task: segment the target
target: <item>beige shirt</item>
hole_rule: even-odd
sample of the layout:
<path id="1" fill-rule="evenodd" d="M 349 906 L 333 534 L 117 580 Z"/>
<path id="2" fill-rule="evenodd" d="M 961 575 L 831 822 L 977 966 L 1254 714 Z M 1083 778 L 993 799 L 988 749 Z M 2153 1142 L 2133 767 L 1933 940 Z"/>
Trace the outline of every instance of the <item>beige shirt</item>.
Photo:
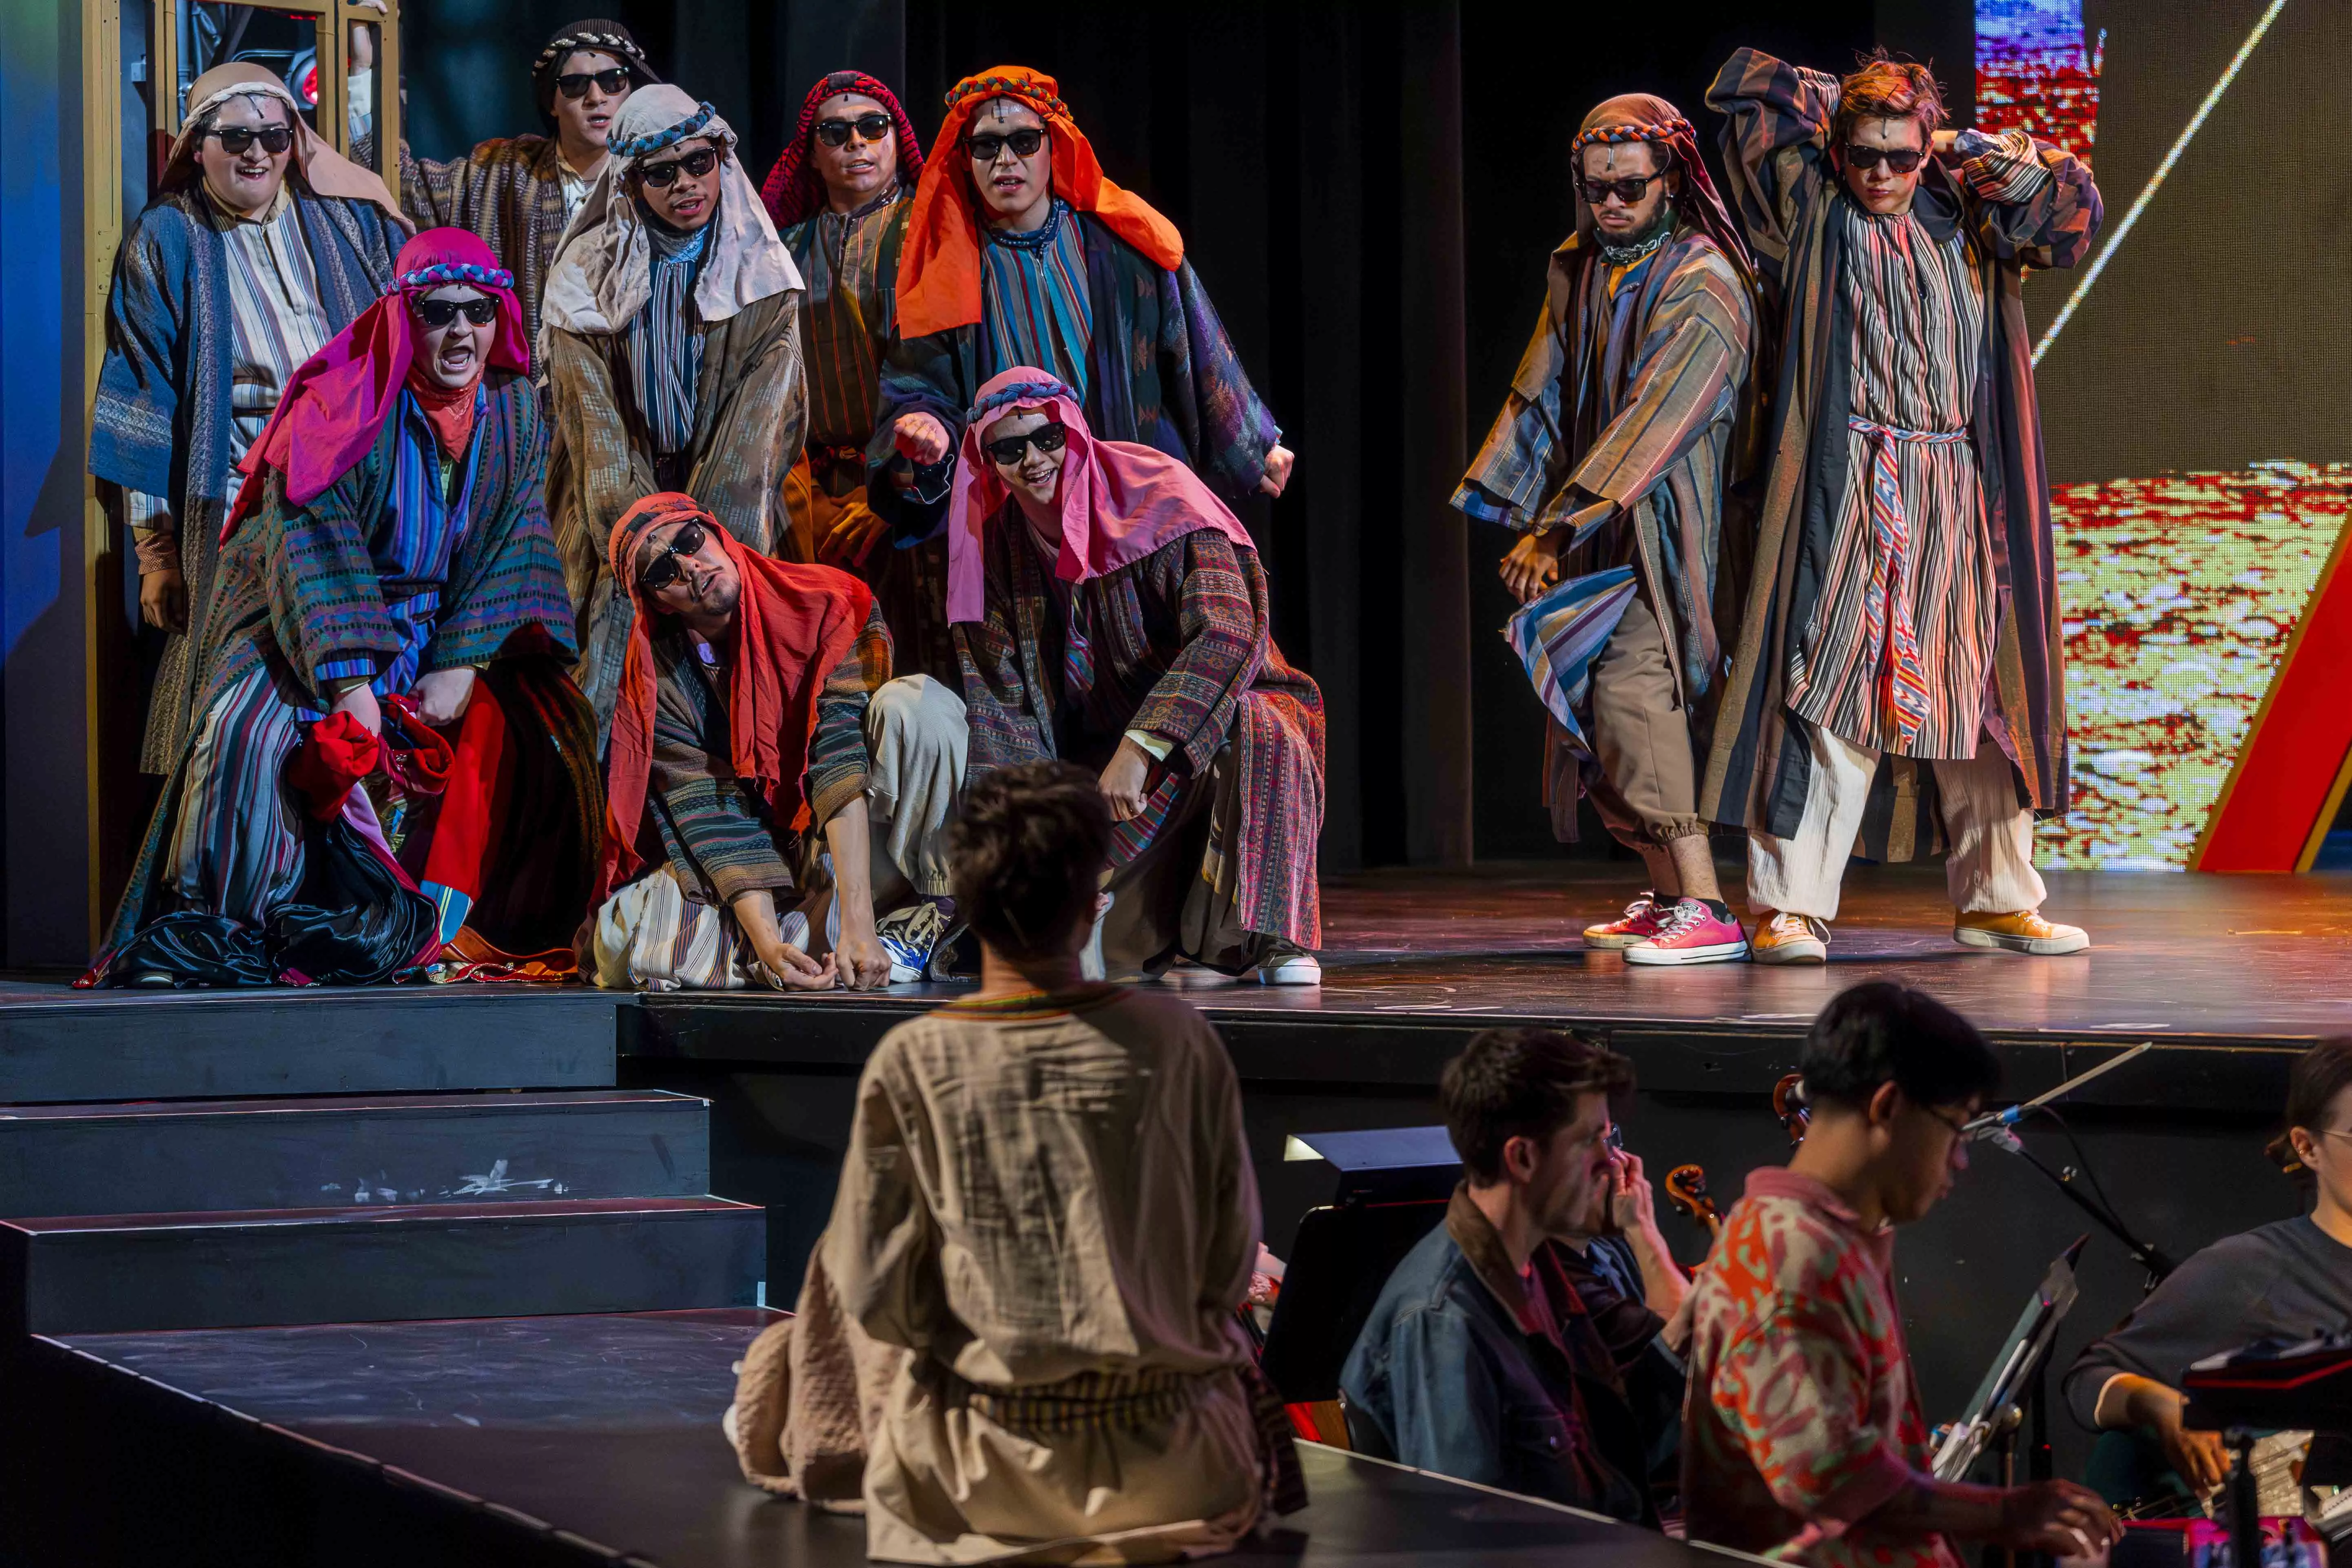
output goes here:
<path id="1" fill-rule="evenodd" d="M 1066 994 L 954 1004 L 892 1029 L 868 1061 L 823 1257 L 846 1311 L 872 1338 L 913 1352 L 889 1391 L 865 1477 L 871 1556 L 890 1562 L 975 1563 L 1051 1542 L 1138 1538 L 1156 1553 L 1223 1549 L 1255 1521 L 1260 1504 L 1257 1438 L 1237 1370 L 1247 1359 L 1237 1320 L 1258 1247 L 1258 1208 L 1233 1069 L 1216 1032 L 1181 999 L 1108 985 Z M 1055 1401 L 1130 1400 L 1140 1413 L 1102 1420 L 1057 1420 Z"/>

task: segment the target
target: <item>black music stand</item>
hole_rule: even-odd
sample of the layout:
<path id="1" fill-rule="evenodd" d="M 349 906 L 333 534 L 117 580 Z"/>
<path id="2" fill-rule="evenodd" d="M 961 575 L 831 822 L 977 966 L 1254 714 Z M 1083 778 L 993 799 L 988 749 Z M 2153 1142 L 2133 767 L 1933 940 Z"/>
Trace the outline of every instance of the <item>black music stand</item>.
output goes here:
<path id="1" fill-rule="evenodd" d="M 2033 1397 L 2061 1323 L 2079 1296 L 2074 1269 L 2089 1238 L 2079 1237 L 2051 1265 L 1969 1402 L 1968 1415 L 1952 1427 L 1937 1453 L 1931 1468 L 1939 1480 L 1961 1480 L 1990 1442 L 2002 1455 L 2002 1485 L 2013 1484 L 2014 1440 L 2027 1402 Z"/>
<path id="2" fill-rule="evenodd" d="M 2225 1488 L 2235 1568 L 2260 1568 L 2262 1542 L 2258 1488 L 2250 1458 L 2256 1438 L 2263 1431 L 2304 1430 L 2329 1434 L 2352 1434 L 2352 1338 L 2322 1335 L 2292 1346 L 2266 1340 L 2193 1363 L 2181 1382 L 2187 1399 L 2182 1424 L 2190 1429 L 2221 1431 L 2233 1454 L 2231 1473 Z"/>

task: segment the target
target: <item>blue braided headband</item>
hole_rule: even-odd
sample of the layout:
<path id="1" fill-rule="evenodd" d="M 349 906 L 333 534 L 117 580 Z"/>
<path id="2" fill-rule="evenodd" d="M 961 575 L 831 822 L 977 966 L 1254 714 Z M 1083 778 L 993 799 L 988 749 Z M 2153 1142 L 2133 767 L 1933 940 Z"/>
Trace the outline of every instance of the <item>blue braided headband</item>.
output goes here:
<path id="1" fill-rule="evenodd" d="M 630 160 L 636 160 L 701 133 L 716 114 L 714 107 L 707 101 L 701 103 L 694 115 L 667 130 L 627 141 L 608 141 L 608 149 L 615 156 Z"/>
<path id="2" fill-rule="evenodd" d="M 394 291 L 453 283 L 480 284 L 487 287 L 509 290 L 514 288 L 513 275 L 507 269 L 467 263 L 448 262 L 436 264 L 398 276 L 394 282 Z"/>
<path id="3" fill-rule="evenodd" d="M 1695 135 L 1695 130 L 1687 121 L 1676 118 L 1654 124 L 1622 124 L 1598 127 L 1580 134 L 1571 142 L 1570 152 L 1573 154 L 1591 145 L 1621 143 L 1635 142 L 1663 142 L 1683 134 Z"/>
<path id="4" fill-rule="evenodd" d="M 1057 380 L 1047 377 L 1041 380 L 1014 383 L 980 399 L 968 413 L 967 423 L 975 426 L 986 415 L 1009 404 L 1060 397 L 1075 403 L 1079 400 L 1074 391 Z"/>

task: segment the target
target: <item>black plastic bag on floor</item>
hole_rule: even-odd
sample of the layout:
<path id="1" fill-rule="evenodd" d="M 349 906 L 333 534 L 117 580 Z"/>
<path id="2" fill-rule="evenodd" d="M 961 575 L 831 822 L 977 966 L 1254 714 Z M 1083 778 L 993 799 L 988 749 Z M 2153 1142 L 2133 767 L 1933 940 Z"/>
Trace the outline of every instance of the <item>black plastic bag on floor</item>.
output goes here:
<path id="1" fill-rule="evenodd" d="M 225 916 L 193 910 L 175 911 L 150 923 L 117 955 L 104 984 L 194 988 L 271 985 L 290 975 L 319 984 L 357 985 L 383 983 L 412 967 L 435 931 L 438 917 L 431 901 L 402 881 L 358 832 L 339 817 L 308 833 L 305 877 L 299 899 L 276 908 L 258 930 Z"/>

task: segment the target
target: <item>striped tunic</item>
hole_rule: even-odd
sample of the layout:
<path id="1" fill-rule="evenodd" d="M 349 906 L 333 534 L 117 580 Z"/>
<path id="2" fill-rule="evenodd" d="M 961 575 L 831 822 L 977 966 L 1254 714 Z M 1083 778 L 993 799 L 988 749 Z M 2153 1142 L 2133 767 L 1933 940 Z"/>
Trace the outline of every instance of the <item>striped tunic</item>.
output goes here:
<path id="1" fill-rule="evenodd" d="M 793 835 L 775 825 L 765 803 L 730 767 L 729 676 L 717 648 L 667 632 L 655 639 L 658 685 L 649 809 L 669 863 L 690 900 L 721 905 L 752 890 L 792 889 L 798 880 L 785 853 Z M 868 762 L 863 722 L 872 693 L 891 678 L 890 636 L 877 606 L 851 650 L 825 679 L 808 753 L 807 797 L 817 831 L 865 789 Z"/>
<path id="2" fill-rule="evenodd" d="M 865 448 L 874 431 L 879 403 L 879 365 L 894 331 L 895 295 L 883 286 L 882 256 L 909 207 L 902 189 L 896 187 L 851 214 L 819 213 L 786 237 L 807 285 L 803 309 L 810 445 Z"/>
<path id="3" fill-rule="evenodd" d="M 1975 756 L 1996 626 L 1995 582 L 1977 455 L 1970 439 L 1935 444 L 1865 433 L 1848 425 L 1845 477 L 1813 617 L 1791 652 L 1788 686 L 1791 710 L 1857 745 L 1896 755 L 1961 761 Z M 1959 231 L 1937 244 L 1914 216 L 1874 217 L 1850 201 L 1838 201 L 1831 221 L 1845 262 L 1841 279 L 1851 310 L 1851 418 L 1902 433 L 1968 435 L 1986 326 L 1981 281 Z M 1874 591 L 1874 557 L 1888 550 L 1871 512 L 1873 464 L 1884 446 L 1894 459 L 1907 535 L 1906 548 L 1877 564 L 1887 574 L 1878 647 L 1864 633 L 1865 606 Z M 1888 700 L 1887 664 L 1895 658 L 1891 629 L 1906 615 L 1915 631 L 1926 711 L 1916 733 L 1906 742 Z"/>
<path id="4" fill-rule="evenodd" d="M 983 247 L 985 379 L 1024 364 L 1046 370 L 1085 397 L 1093 327 L 1093 310 L 1083 240 L 1067 205 L 1056 196 L 1047 224 L 1026 235 L 992 229 Z"/>
<path id="5" fill-rule="evenodd" d="M 652 242 L 650 295 L 626 330 L 634 395 L 657 458 L 684 452 L 693 439 L 702 342 L 692 291 L 712 228 L 709 226 L 687 235 L 671 234 L 654 222 L 646 225 Z"/>

